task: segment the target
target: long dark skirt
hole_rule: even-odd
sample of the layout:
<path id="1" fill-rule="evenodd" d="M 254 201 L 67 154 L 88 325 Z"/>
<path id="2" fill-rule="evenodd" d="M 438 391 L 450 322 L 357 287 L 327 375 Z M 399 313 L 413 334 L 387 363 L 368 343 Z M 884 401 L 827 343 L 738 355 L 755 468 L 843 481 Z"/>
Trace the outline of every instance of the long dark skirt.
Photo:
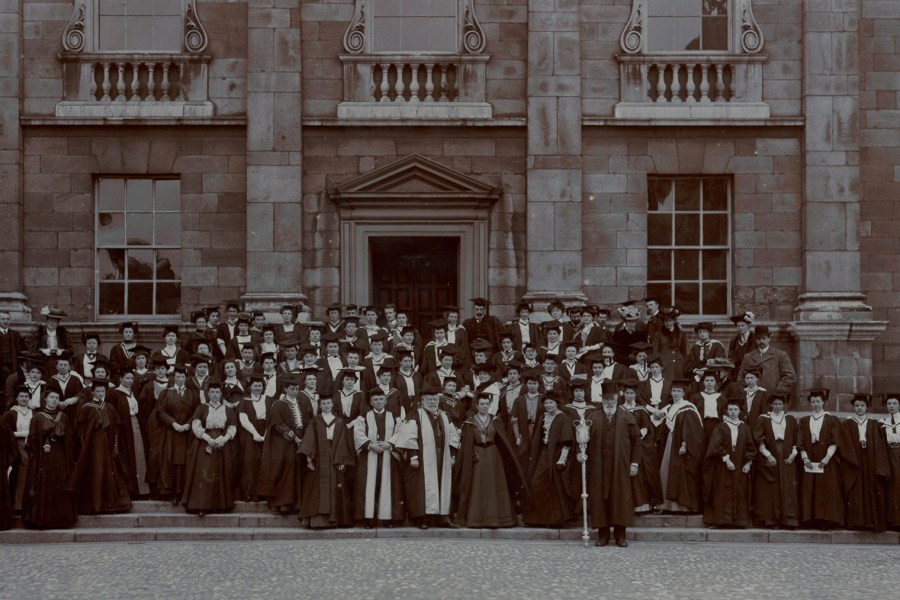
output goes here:
<path id="1" fill-rule="evenodd" d="M 523 516 L 524 521 L 531 525 L 561 525 L 574 517 L 574 501 L 567 495 L 561 472 L 557 472 L 548 451 L 546 446 L 541 448 L 537 463 L 530 481 L 531 501 Z"/>

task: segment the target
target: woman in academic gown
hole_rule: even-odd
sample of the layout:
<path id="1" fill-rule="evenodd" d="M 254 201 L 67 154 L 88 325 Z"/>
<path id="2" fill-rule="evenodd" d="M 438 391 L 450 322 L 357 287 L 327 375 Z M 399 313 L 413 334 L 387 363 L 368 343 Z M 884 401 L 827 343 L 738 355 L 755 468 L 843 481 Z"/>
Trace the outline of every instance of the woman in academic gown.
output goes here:
<path id="1" fill-rule="evenodd" d="M 886 441 L 889 467 L 891 474 L 890 484 L 886 493 L 886 518 L 887 526 L 894 531 L 900 529 L 900 394 L 890 393 L 885 395 L 885 405 L 888 413 L 886 417 L 880 421 Z"/>
<path id="2" fill-rule="evenodd" d="M 113 368 L 114 373 L 120 373 L 127 368 L 133 368 L 136 366 L 134 361 L 137 344 L 135 337 L 138 332 L 138 324 L 135 322 L 125 322 L 120 324 L 119 331 L 122 336 L 122 341 L 111 348 L 108 359 Z"/>
<path id="3" fill-rule="evenodd" d="M 14 500 L 8 477 L 9 470 L 19 462 L 19 449 L 12 431 L 4 420 L 0 420 L 0 530 L 12 529 L 14 509 Z"/>
<path id="4" fill-rule="evenodd" d="M 161 452 L 158 485 L 159 495 L 168 496 L 173 504 L 177 504 L 183 493 L 188 455 L 193 435 L 191 431 L 191 419 L 200 402 L 198 396 L 186 385 L 187 375 L 187 366 L 180 364 L 174 367 L 175 372 L 173 385 L 166 389 L 158 399 L 157 408 L 157 417 L 161 426 Z"/>
<path id="5" fill-rule="evenodd" d="M 663 360 L 663 374 L 666 379 L 679 378 L 683 376 L 685 362 L 688 351 L 687 337 L 677 321 L 680 312 L 677 308 L 669 306 L 659 310 L 659 314 L 663 324 L 651 341 L 654 353 L 659 354 Z"/>
<path id="6" fill-rule="evenodd" d="M 845 433 L 838 418 L 825 412 L 824 405 L 828 395 L 827 389 L 809 391 L 809 401 L 812 411 L 810 415 L 801 418 L 799 425 L 798 448 L 803 464 L 803 471 L 801 477 L 801 524 L 817 526 L 825 528 L 842 527 L 845 521 L 845 507 L 841 479 L 841 445 L 846 448 Z"/>
<path id="7" fill-rule="evenodd" d="M 505 433 L 504 425 L 499 418 L 488 413 L 493 399 L 488 395 L 482 395 L 478 398 L 477 413 L 466 419 L 462 426 L 460 446 L 454 467 L 454 482 L 453 489 L 457 507 L 457 521 L 460 526 L 472 528 L 488 528 L 511 527 L 517 524 L 516 513 L 513 501 L 525 477 L 516 459 L 513 448 Z"/>
<path id="8" fill-rule="evenodd" d="M 701 417 L 696 407 L 684 398 L 690 387 L 690 380 L 679 379 L 672 382 L 671 395 L 673 402 L 664 409 L 665 417 L 659 429 L 662 439 L 663 454 L 660 464 L 660 474 L 664 497 L 662 509 L 671 512 L 681 512 L 694 513 L 700 509 L 699 482 L 703 459 L 701 454 L 703 439 L 703 433 Z"/>
<path id="9" fill-rule="evenodd" d="M 42 529 L 60 529 L 74 527 L 77 520 L 77 513 L 72 493 L 65 489 L 75 461 L 75 446 L 74 433 L 67 417 L 59 407 L 60 397 L 58 391 L 52 390 L 45 395 L 43 410 L 37 411 L 32 421 L 28 441 L 28 447 L 31 457 L 25 485 L 26 490 L 21 517 L 27 526 Z"/>
<path id="10" fill-rule="evenodd" d="M 750 525 L 750 472 L 757 452 L 749 426 L 740 419 L 741 398 L 727 399 L 727 412 L 721 423 L 716 426 L 707 449 L 704 466 L 704 524 L 711 527 L 737 527 L 744 528 Z"/>
<path id="11" fill-rule="evenodd" d="M 663 503 L 663 494 L 660 479 L 659 460 L 657 450 L 657 429 L 647 408 L 637 403 L 637 389 L 640 383 L 637 379 L 627 379 L 618 382 L 622 392 L 623 403 L 621 407 L 630 412 L 635 420 L 641 439 L 640 443 L 641 447 L 640 460 L 637 475 L 632 478 L 632 492 L 636 513 L 643 513 L 650 512 Z"/>
<path id="12" fill-rule="evenodd" d="M 239 451 L 238 455 L 241 493 L 245 501 L 258 501 L 258 483 L 261 464 L 262 453 L 267 424 L 267 419 L 272 407 L 273 399 L 264 394 L 264 384 L 263 377 L 258 374 L 252 374 L 249 379 L 249 395 L 240 402 L 238 413 L 238 433 Z"/>
<path id="13" fill-rule="evenodd" d="M 237 421 L 234 411 L 223 403 L 221 381 L 212 380 L 207 383 L 207 403 L 197 406 L 191 420 L 191 430 L 194 436 L 188 458 L 184 490 L 181 501 L 186 510 L 203 516 L 208 512 L 226 512 L 234 509 L 234 461 L 236 444 L 232 441 L 237 432 Z"/>
<path id="14" fill-rule="evenodd" d="M 132 367 L 126 367 L 120 374 L 120 382 L 118 387 L 110 390 L 108 394 L 108 401 L 120 418 L 118 438 L 120 455 L 123 463 L 127 469 L 127 480 L 129 491 L 133 499 L 149 495 L 150 490 L 146 481 L 147 463 L 142 431 L 140 425 L 139 413 L 140 405 L 133 389 L 135 377 Z"/>
<path id="15" fill-rule="evenodd" d="M 66 488 L 75 494 L 76 506 L 79 514 L 94 514 L 128 512 L 132 506 L 126 481 L 127 469 L 122 463 L 119 448 L 118 434 L 120 429 L 120 416 L 106 401 L 109 381 L 95 377 L 91 383 L 92 395 L 90 400 L 78 408 L 75 427 L 78 450 L 75 466 Z"/>
<path id="16" fill-rule="evenodd" d="M 529 504 L 522 516 L 527 525 L 561 526 L 573 518 L 574 501 L 566 491 L 566 480 L 564 472 L 568 465 L 574 438 L 574 433 L 571 419 L 559 410 L 560 399 L 555 393 L 551 392 L 544 396 L 544 413 L 536 424 L 530 444 L 530 452 L 526 483 L 531 492 Z"/>
<path id="17" fill-rule="evenodd" d="M 9 476 L 11 484 L 14 489 L 14 502 L 16 511 L 20 511 L 25 493 L 25 476 L 28 468 L 30 456 L 27 447 L 27 440 L 33 415 L 38 409 L 33 410 L 29 406 L 31 397 L 27 388 L 21 386 L 16 389 L 15 405 L 2 415 L 2 419 L 14 434 L 18 450 L 19 459 Z M 47 395 L 45 390 L 43 397 Z"/>
<path id="18" fill-rule="evenodd" d="M 357 453 L 354 488 L 354 518 L 366 522 L 365 528 L 372 528 L 379 519 L 388 527 L 392 527 L 394 521 L 401 521 L 404 517 L 404 492 L 400 461 L 395 449 L 400 423 L 386 407 L 386 395 L 379 387 L 370 391 L 369 402 L 372 408 L 354 422 L 354 446 Z"/>
<path id="19" fill-rule="evenodd" d="M 798 502 L 799 480 L 798 466 L 801 462 L 797 459 L 798 427 L 796 419 L 784 412 L 786 398 L 783 394 L 774 394 L 769 398 L 771 410 L 759 416 L 754 427 L 754 440 L 757 445 L 759 452 L 754 470 L 753 501 L 753 519 L 756 526 L 796 528 L 799 524 L 799 507 Z"/>
<path id="20" fill-rule="evenodd" d="M 853 399 L 853 407 L 855 414 L 841 422 L 846 434 L 848 445 L 855 456 L 846 458 L 842 462 L 842 476 L 847 506 L 846 523 L 847 528 L 880 531 L 886 530 L 886 490 L 890 484 L 890 467 L 888 460 L 885 437 L 882 433 L 880 423 L 865 414 L 872 400 L 870 394 L 856 394 Z"/>
<path id="21" fill-rule="evenodd" d="M 309 519 L 310 528 L 348 527 L 353 525 L 352 498 L 352 488 L 349 481 L 350 467 L 356 463 L 356 455 L 353 443 L 353 431 L 348 429 L 346 421 L 333 413 L 333 400 L 324 396 L 319 403 L 319 411 L 307 428 L 300 446 L 300 452 L 306 456 L 308 473 L 305 482 L 300 509 L 300 517 Z"/>

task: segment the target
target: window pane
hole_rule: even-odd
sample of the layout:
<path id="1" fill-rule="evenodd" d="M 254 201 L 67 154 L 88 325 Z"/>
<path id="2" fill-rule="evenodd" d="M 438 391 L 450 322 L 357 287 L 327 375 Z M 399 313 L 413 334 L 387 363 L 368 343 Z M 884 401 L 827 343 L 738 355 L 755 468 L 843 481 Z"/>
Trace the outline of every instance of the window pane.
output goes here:
<path id="1" fill-rule="evenodd" d="M 178 213 L 163 213 L 155 215 L 155 243 L 158 245 L 179 245 L 181 240 L 181 215 Z"/>
<path id="2" fill-rule="evenodd" d="M 676 17 L 672 19 L 673 24 L 672 33 L 672 45 L 670 49 L 675 50 L 681 49 L 695 51 L 701 49 L 701 19 L 699 15 L 692 17 Z"/>
<path id="3" fill-rule="evenodd" d="M 130 212 L 151 212 L 153 209 L 153 190 L 152 181 L 148 179 L 131 179 L 127 181 L 127 210 Z"/>
<path id="4" fill-rule="evenodd" d="M 703 0 L 702 5 L 702 16 L 727 16 L 728 8 L 728 0 Z"/>
<path id="5" fill-rule="evenodd" d="M 139 280 L 153 280 L 155 258 L 153 250 L 128 250 L 128 278 L 130 281 Z"/>
<path id="6" fill-rule="evenodd" d="M 157 280 L 181 280 L 181 250 L 162 250 L 156 252 L 156 274 Z"/>
<path id="7" fill-rule="evenodd" d="M 673 199 L 673 191 L 672 180 L 664 179 L 650 179 L 648 182 L 649 204 L 649 211 L 654 212 L 672 212 L 674 204 Z"/>
<path id="8" fill-rule="evenodd" d="M 180 180 L 160 180 L 156 182 L 155 197 L 155 209 L 158 211 L 178 211 L 181 209 L 180 196 Z"/>
<path id="9" fill-rule="evenodd" d="M 662 280 L 667 281 L 671 279 L 671 263 L 672 251 L 668 250 L 648 250 L 648 272 L 647 276 L 648 280 Z"/>
<path id="10" fill-rule="evenodd" d="M 687 215 L 676 215 L 675 219 L 675 235 L 676 245 L 698 246 L 700 242 L 700 216 L 695 214 L 689 214 Z"/>
<path id="11" fill-rule="evenodd" d="M 702 49 L 709 51 L 726 51 L 728 48 L 728 18 L 723 16 L 717 17 L 703 17 L 702 22 Z"/>
<path id="12" fill-rule="evenodd" d="M 704 280 L 727 280 L 727 262 L 728 250 L 708 250 L 703 252 L 703 267 L 702 271 Z"/>
<path id="13" fill-rule="evenodd" d="M 97 238 L 98 246 L 120 246 L 125 244 L 125 218 L 123 213 L 104 213 L 98 214 L 98 227 Z"/>
<path id="14" fill-rule="evenodd" d="M 700 179 L 677 179 L 675 183 L 675 211 L 696 211 L 700 209 Z"/>
<path id="15" fill-rule="evenodd" d="M 680 283 L 675 285 L 675 295 L 674 304 L 680 309 L 682 313 L 693 314 L 700 314 L 699 288 L 699 284 L 688 284 Z"/>
<path id="16" fill-rule="evenodd" d="M 112 179 L 104 178 L 99 180 L 97 195 L 97 210 L 102 211 L 123 211 L 125 204 L 125 184 L 123 179 Z"/>
<path id="17" fill-rule="evenodd" d="M 703 219 L 703 244 L 706 246 L 715 245 L 722 246 L 727 245 L 728 231 L 728 214 L 704 214 Z"/>
<path id="18" fill-rule="evenodd" d="M 156 290 L 156 314 L 177 314 L 180 310 L 181 299 L 180 294 L 180 284 L 176 283 L 158 283 Z"/>
<path id="19" fill-rule="evenodd" d="M 98 251 L 97 260 L 98 279 L 101 281 L 112 280 L 123 280 L 125 276 L 124 264 L 125 250 L 119 249 L 104 249 Z"/>
<path id="20" fill-rule="evenodd" d="M 128 312 L 131 314 L 153 314 L 153 301 L 154 297 L 153 290 L 153 283 L 148 282 L 144 283 L 128 283 Z"/>
<path id="21" fill-rule="evenodd" d="M 726 211 L 728 207 L 727 204 L 727 181 L 722 178 L 703 179 L 703 206 L 705 211 Z"/>
<path id="22" fill-rule="evenodd" d="M 727 314 L 727 297 L 728 291 L 726 283 L 718 283 L 714 284 L 704 284 L 703 303 L 703 314 L 717 314 L 722 315 Z"/>
<path id="23" fill-rule="evenodd" d="M 668 214 L 648 214 L 648 246 L 657 246 L 662 245 L 667 246 L 672 244 L 672 216 Z"/>
<path id="24" fill-rule="evenodd" d="M 124 292 L 125 288 L 124 284 L 100 282 L 99 287 L 99 312 L 103 315 L 107 315 L 124 314 Z"/>
<path id="25" fill-rule="evenodd" d="M 661 305 L 672 305 L 671 289 L 671 285 L 667 283 L 648 283 L 647 288 L 648 297 L 649 296 L 659 297 Z"/>
<path id="26" fill-rule="evenodd" d="M 153 215 L 150 213 L 129 213 L 127 219 L 127 243 L 130 245 L 151 245 L 153 238 Z"/>
<path id="27" fill-rule="evenodd" d="M 678 250 L 675 252 L 674 275 L 674 280 L 693 280 L 695 281 L 699 279 L 699 251 L 693 250 Z"/>

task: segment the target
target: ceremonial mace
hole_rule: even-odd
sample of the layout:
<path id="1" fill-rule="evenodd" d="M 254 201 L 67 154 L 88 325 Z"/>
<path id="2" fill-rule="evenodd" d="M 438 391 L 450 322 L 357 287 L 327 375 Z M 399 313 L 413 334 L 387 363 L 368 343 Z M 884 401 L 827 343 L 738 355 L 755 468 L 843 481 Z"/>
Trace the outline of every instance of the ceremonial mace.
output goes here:
<path id="1" fill-rule="evenodd" d="M 586 464 L 587 458 L 586 450 L 590 437 L 591 427 L 593 422 L 586 419 L 586 414 L 581 414 L 582 418 L 573 423 L 575 430 L 575 436 L 579 449 L 579 456 L 583 456 L 584 460 L 579 462 L 581 463 L 582 489 L 581 497 L 582 501 L 583 519 L 583 529 L 582 538 L 585 548 L 589 547 L 590 535 L 588 524 L 588 503 L 587 480 Z"/>

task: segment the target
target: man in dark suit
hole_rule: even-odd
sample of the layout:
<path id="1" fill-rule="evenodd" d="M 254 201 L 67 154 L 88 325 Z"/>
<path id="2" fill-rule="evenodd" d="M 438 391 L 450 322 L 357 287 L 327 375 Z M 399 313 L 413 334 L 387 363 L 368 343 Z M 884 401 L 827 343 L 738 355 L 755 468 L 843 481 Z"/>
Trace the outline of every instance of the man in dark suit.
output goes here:
<path id="1" fill-rule="evenodd" d="M 4 390 L 6 381 L 8 377 L 17 372 L 18 368 L 18 357 L 22 349 L 22 340 L 20 334 L 11 328 L 11 315 L 8 311 L 0 309 L 0 393 L 5 395 Z M 8 404 L 11 404 L 13 399 L 4 397 L 0 399 L 0 407 L 4 407 Z"/>
<path id="2" fill-rule="evenodd" d="M 487 299 L 479 297 L 471 299 L 473 306 L 473 317 L 467 319 L 463 322 L 470 344 L 479 339 L 487 340 L 492 346 L 496 348 L 499 342 L 499 333 L 504 327 L 498 318 L 488 314 L 488 310 L 490 303 Z"/>
<path id="3" fill-rule="evenodd" d="M 744 381 L 744 375 L 748 370 L 759 369 L 759 386 L 769 393 L 783 394 L 790 399 L 793 394 L 793 389 L 796 382 L 796 373 L 789 357 L 786 352 L 770 347 L 771 335 L 768 326 L 762 325 L 757 325 L 754 332 L 758 348 L 744 355 L 740 370 L 739 381 Z"/>

